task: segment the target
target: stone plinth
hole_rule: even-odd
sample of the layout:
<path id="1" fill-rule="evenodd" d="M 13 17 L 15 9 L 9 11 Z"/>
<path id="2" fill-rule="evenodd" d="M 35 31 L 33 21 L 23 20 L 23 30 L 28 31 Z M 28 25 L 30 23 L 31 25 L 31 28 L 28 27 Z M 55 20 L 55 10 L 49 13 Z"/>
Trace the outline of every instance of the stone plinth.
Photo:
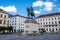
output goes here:
<path id="1" fill-rule="evenodd" d="M 38 33 L 38 23 L 33 19 L 29 19 L 25 21 L 25 25 L 24 32 L 25 34 L 29 34 Z"/>

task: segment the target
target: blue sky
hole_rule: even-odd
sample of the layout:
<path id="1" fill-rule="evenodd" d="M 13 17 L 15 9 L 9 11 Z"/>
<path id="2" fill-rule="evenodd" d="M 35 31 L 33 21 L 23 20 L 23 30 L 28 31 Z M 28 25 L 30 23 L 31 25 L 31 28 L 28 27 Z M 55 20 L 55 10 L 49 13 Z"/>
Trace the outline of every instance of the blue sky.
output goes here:
<path id="1" fill-rule="evenodd" d="M 27 12 L 26 8 L 32 6 L 34 8 L 34 12 L 36 16 L 47 14 L 58 12 L 60 12 L 60 0 L 0 0 L 0 8 L 6 11 L 11 14 L 16 15 L 14 14 L 19 14 L 23 16 L 27 16 Z"/>

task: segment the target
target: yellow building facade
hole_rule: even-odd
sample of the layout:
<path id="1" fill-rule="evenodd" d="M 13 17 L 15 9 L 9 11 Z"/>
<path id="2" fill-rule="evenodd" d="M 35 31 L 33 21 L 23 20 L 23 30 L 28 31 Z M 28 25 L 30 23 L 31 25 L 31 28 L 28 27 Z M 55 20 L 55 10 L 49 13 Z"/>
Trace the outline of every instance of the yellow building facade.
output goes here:
<path id="1" fill-rule="evenodd" d="M 7 27 L 8 25 L 8 13 L 5 11 L 1 9 L 0 10 L 0 27 Z"/>

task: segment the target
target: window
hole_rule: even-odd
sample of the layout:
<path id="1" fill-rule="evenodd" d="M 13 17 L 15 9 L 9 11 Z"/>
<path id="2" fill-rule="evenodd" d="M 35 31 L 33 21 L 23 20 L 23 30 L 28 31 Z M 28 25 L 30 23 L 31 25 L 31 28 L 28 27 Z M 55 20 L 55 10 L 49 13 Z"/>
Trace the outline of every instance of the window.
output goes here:
<path id="1" fill-rule="evenodd" d="M 57 27 L 57 25 L 54 26 Z"/>
<path id="2" fill-rule="evenodd" d="M 56 21 L 56 16 L 55 19 Z"/>
<path id="3" fill-rule="evenodd" d="M 20 26 L 19 27 L 20 29 Z"/>
<path id="4" fill-rule="evenodd" d="M 49 23 L 50 25 L 50 22 Z"/>
<path id="5" fill-rule="evenodd" d="M 2 24 L 2 20 L 0 20 L 0 24 Z"/>
<path id="6" fill-rule="evenodd" d="M 16 17 L 15 18 L 16 20 Z"/>
<path id="7" fill-rule="evenodd" d="M 44 22 L 44 19 L 43 20 Z"/>
<path id="8" fill-rule="evenodd" d="M 10 25 L 11 25 L 11 24 L 10 23 Z"/>
<path id="9" fill-rule="evenodd" d="M 16 23 L 15 24 L 16 26 Z"/>
<path id="10" fill-rule="evenodd" d="M 53 21 L 52 24 L 54 24 Z"/>
<path id="11" fill-rule="evenodd" d="M 49 27 L 51 27 L 50 25 Z"/>
<path id="12" fill-rule="evenodd" d="M 16 27 L 15 26 L 15 28 L 16 28 Z"/>
<path id="13" fill-rule="evenodd" d="M 41 24 L 42 26 L 42 23 Z"/>
<path id="14" fill-rule="evenodd" d="M 54 30 L 54 28 L 52 28 L 52 33 Z"/>
<path id="15" fill-rule="evenodd" d="M 53 21 L 53 18 L 52 19 Z"/>
<path id="16" fill-rule="evenodd" d="M 54 23 L 57 24 L 57 22 Z"/>
<path id="17" fill-rule="evenodd" d="M 45 27 L 44 25 L 43 27 Z"/>
<path id="18" fill-rule="evenodd" d="M 60 20 L 59 23 L 60 25 Z"/>
<path id="19" fill-rule="evenodd" d="M 60 19 L 60 17 L 57 18 Z"/>
<path id="20" fill-rule="evenodd" d="M 2 19 L 2 13 L 0 16 Z"/>
<path id="21" fill-rule="evenodd" d="M 57 27 L 56 30 L 57 32 Z"/>
<path id="22" fill-rule="evenodd" d="M 47 25 L 47 22 L 46 23 Z"/>
<path id="23" fill-rule="evenodd" d="M 49 19 L 50 21 L 50 18 Z"/>
<path id="24" fill-rule="evenodd" d="M 47 22 L 47 19 L 46 20 Z"/>
<path id="25" fill-rule="evenodd" d="M 4 24 L 6 24 L 6 20 L 4 20 Z"/>
<path id="26" fill-rule="evenodd" d="M 42 21 L 42 20 L 43 19 L 39 20 Z"/>
<path id="27" fill-rule="evenodd" d="M 49 30 L 51 31 L 51 27 Z"/>
<path id="28" fill-rule="evenodd" d="M 13 23 L 12 25 L 14 25 Z"/>
<path id="29" fill-rule="evenodd" d="M 3 17 L 6 18 L 6 15 Z"/>
<path id="30" fill-rule="evenodd" d="M 60 28 L 59 29 L 60 31 Z"/>
<path id="31" fill-rule="evenodd" d="M 22 28 L 22 27 L 21 26 L 21 28 Z"/>
<path id="32" fill-rule="evenodd" d="M 16 23 L 16 20 L 15 21 Z"/>
<path id="33" fill-rule="evenodd" d="M 39 22 L 39 19 L 38 20 Z"/>
<path id="34" fill-rule="evenodd" d="M 47 29 L 46 29 L 47 31 L 49 30 Z"/>
<path id="35" fill-rule="evenodd" d="M 22 25 L 22 24 L 21 23 L 21 25 Z"/>
<path id="36" fill-rule="evenodd" d="M 0 14 L 0 18 L 2 18 L 2 14 Z"/>

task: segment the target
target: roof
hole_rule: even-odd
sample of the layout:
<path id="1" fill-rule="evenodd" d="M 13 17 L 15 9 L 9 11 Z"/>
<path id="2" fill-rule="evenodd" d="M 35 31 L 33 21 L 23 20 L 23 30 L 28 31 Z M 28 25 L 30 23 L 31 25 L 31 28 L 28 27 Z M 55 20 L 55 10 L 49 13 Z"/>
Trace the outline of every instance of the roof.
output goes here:
<path id="1" fill-rule="evenodd" d="M 58 15 L 60 15 L 60 12 L 56 12 L 56 13 L 47 14 L 38 16 L 37 18 L 48 17 Z"/>
<path id="2" fill-rule="evenodd" d="M 2 9 L 0 9 L 0 13 L 3 13 L 8 14 L 8 12 L 7 12 Z"/>
<path id="3" fill-rule="evenodd" d="M 25 17 L 18 14 L 14 15 L 10 17 L 16 17 L 17 16 L 25 18 L 27 18 L 29 17 Z"/>

